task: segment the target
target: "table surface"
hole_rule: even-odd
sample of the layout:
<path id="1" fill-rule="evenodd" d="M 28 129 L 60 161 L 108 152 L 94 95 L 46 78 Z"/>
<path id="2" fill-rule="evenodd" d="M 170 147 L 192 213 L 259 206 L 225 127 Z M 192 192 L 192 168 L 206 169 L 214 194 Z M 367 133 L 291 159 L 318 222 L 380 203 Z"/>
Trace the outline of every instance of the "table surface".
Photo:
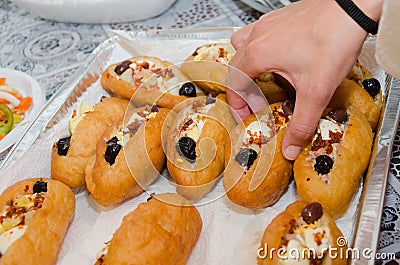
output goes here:
<path id="1" fill-rule="evenodd" d="M 254 21 L 263 14 L 238 0 L 179 0 L 167 11 L 158 17 L 140 21 L 127 23 L 103 24 L 89 24 L 61 23 L 44 20 L 17 6 L 9 0 L 1 0 L 0 5 L 0 66 L 3 67 L 22 71 L 36 78 L 45 91 L 47 100 L 69 79 L 97 46 L 112 35 L 108 30 L 112 29 L 129 30 L 136 30 L 172 28 L 243 26 Z M 397 134 L 394 142 L 387 187 L 385 204 L 383 212 L 378 250 L 381 253 L 396 253 L 396 260 L 377 260 L 375 264 L 400 264 L 400 128 L 397 128 Z M 281 7 L 291 2 L 288 0 L 268 0 L 264 6 L 265 12 Z M 4 157 L 8 150 L 0 154 L 0 162 Z"/>

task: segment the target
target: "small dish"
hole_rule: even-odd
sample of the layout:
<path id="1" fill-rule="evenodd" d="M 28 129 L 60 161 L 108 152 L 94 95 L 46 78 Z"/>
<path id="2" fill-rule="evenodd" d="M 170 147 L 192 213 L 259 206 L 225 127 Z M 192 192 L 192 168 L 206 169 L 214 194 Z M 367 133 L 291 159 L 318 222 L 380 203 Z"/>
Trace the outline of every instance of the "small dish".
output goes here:
<path id="1" fill-rule="evenodd" d="M 19 93 L 24 97 L 28 96 L 32 98 L 32 105 L 25 115 L 24 119 L 1 140 L 0 141 L 0 153 L 4 151 L 17 141 L 23 134 L 28 126 L 35 118 L 44 106 L 45 102 L 45 97 L 44 93 L 39 84 L 34 78 L 22 72 L 14 70 L 4 68 L 0 68 L 0 77 L 5 77 L 8 84 L 17 89 Z"/>
<path id="2" fill-rule="evenodd" d="M 159 15 L 167 10 L 176 0 L 161 0 L 153 1 L 131 0 L 84 0 L 86 1 L 76 0 L 13 0 L 17 5 L 45 19 L 62 22 L 83 23 L 116 23 L 141 20 L 153 17 Z"/>

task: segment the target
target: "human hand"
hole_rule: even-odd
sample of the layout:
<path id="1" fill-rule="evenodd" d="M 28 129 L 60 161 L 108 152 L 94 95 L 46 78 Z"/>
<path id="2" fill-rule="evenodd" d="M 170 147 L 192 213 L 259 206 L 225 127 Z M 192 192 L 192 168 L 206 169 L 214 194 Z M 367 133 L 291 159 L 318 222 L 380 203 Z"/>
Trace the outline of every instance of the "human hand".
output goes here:
<path id="1" fill-rule="evenodd" d="M 347 15 L 335 1 L 327 0 L 303 0 L 263 15 L 258 21 L 244 27 L 232 36 L 231 41 L 237 51 L 230 63 L 231 68 L 226 83 L 228 87 L 228 102 L 242 119 L 251 114 L 247 102 L 251 107 L 252 111 L 257 111 L 264 106 L 263 98 L 247 88 L 251 79 L 245 77 L 255 78 L 260 74 L 268 71 L 277 73 L 289 81 L 296 88 L 296 102 L 292 119 L 287 129 L 282 147 L 283 153 L 287 159 L 293 160 L 308 142 L 314 133 L 319 120 L 324 110 L 328 104 L 336 88 L 351 69 L 357 58 L 367 34 L 352 18 Z"/>

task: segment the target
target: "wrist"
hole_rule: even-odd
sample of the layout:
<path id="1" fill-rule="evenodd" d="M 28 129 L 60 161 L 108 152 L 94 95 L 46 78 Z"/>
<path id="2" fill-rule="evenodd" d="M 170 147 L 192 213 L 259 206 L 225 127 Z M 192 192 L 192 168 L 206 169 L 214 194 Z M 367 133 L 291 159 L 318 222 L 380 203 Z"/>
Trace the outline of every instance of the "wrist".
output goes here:
<path id="1" fill-rule="evenodd" d="M 364 12 L 365 16 L 366 15 L 376 22 L 378 22 L 380 18 L 383 2 L 383 0 L 353 0 L 354 3 L 358 6 L 360 10 Z"/>
<path id="2" fill-rule="evenodd" d="M 378 23 L 381 11 L 381 4 L 383 0 L 370 1 L 362 0 L 334 0 L 343 10 L 350 17 L 362 28 L 367 32 L 372 34 L 376 34 L 378 29 Z M 362 5 L 361 7 L 358 5 Z"/>

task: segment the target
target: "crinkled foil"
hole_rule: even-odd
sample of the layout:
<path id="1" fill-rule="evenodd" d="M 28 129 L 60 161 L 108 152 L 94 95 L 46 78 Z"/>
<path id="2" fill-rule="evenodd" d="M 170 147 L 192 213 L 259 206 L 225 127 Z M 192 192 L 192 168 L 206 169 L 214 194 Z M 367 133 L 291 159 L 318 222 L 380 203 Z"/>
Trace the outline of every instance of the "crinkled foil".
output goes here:
<path id="1" fill-rule="evenodd" d="M 117 36 L 111 38 L 99 45 L 86 62 L 76 73 L 49 101 L 44 109 L 25 134 L 14 146 L 4 161 L 4 165 L 0 170 L 0 192 L 17 180 L 33 176 L 49 176 L 49 157 L 52 142 L 65 134 L 65 130 L 55 130 L 71 112 L 72 106 L 83 98 L 98 84 L 101 73 L 109 65 L 114 52 L 117 47 L 125 49 L 127 58 L 133 49 L 137 52 L 145 51 L 146 47 L 131 46 L 127 39 L 131 38 L 149 40 L 178 40 L 201 39 L 205 41 L 228 41 L 235 28 L 206 28 L 202 29 L 165 30 L 128 32 L 116 32 Z M 383 86 L 384 94 L 384 107 L 382 112 L 380 125 L 376 133 L 373 152 L 368 170 L 361 185 L 362 189 L 353 202 L 354 208 L 352 227 L 347 227 L 348 232 L 349 246 L 361 250 L 367 249 L 376 250 L 388 171 L 391 154 L 392 143 L 397 127 L 399 116 L 400 84 L 393 82 L 391 77 L 384 73 L 375 60 L 375 40 L 372 36 L 366 41 L 359 60 L 378 78 Z M 272 211 L 275 215 L 268 216 L 260 225 L 255 213 L 249 213 L 245 216 L 240 214 L 236 215 L 237 221 L 230 222 L 227 216 L 236 214 L 228 211 L 224 206 L 213 209 L 211 205 L 202 208 L 201 211 L 205 226 L 200 241 L 196 247 L 188 264 L 222 264 L 247 264 L 241 256 L 250 255 L 256 257 L 256 253 L 251 250 L 242 250 L 251 239 L 255 247 L 258 243 L 266 224 L 278 213 L 284 209 L 285 204 L 278 202 Z M 102 214 L 103 209 L 97 209 L 88 198 L 86 193 L 82 191 L 76 195 L 77 201 L 77 212 L 73 223 L 66 237 L 60 257 L 59 264 L 69 264 L 73 261 L 77 264 L 86 264 L 81 257 L 85 256 L 88 265 L 94 263 L 93 252 L 88 251 L 90 243 L 75 246 L 85 238 L 93 236 L 93 240 L 106 241 L 106 237 L 99 237 L 96 228 L 105 229 L 111 236 L 120 219 L 118 209 Z M 236 241 L 229 233 L 241 236 L 243 243 L 237 243 L 232 250 L 238 257 L 229 263 L 216 257 L 212 259 L 200 251 L 227 247 L 220 245 Z M 360 259 L 354 259 L 351 264 L 373 264 L 373 260 L 363 259 L 362 254 Z M 35 153 L 36 147 L 44 144 L 47 149 L 42 153 Z M 109 227 L 104 225 L 106 221 L 117 217 L 116 223 Z M 210 231 L 207 225 L 216 222 L 220 224 Z M 27 161 L 38 161 L 34 164 L 20 165 Z M 293 195 L 293 181 L 286 195 L 292 191 Z M 100 98 L 101 93 L 95 94 L 91 98 Z M 220 255 L 232 256 L 234 253 L 221 253 Z M 223 237 L 215 233 L 228 232 Z M 284 200 L 290 200 L 298 199 L 294 196 Z M 235 230 L 244 230 L 239 234 L 235 234 Z M 128 202 L 132 208 L 137 204 Z M 241 235 L 247 233 L 249 240 Z M 225 211 L 226 215 L 216 215 Z M 253 216 L 250 223 L 248 215 Z M 349 225 L 345 222 L 341 228 Z M 256 235 L 253 229 L 258 229 Z M 219 252 L 212 252 L 217 256 Z"/>

